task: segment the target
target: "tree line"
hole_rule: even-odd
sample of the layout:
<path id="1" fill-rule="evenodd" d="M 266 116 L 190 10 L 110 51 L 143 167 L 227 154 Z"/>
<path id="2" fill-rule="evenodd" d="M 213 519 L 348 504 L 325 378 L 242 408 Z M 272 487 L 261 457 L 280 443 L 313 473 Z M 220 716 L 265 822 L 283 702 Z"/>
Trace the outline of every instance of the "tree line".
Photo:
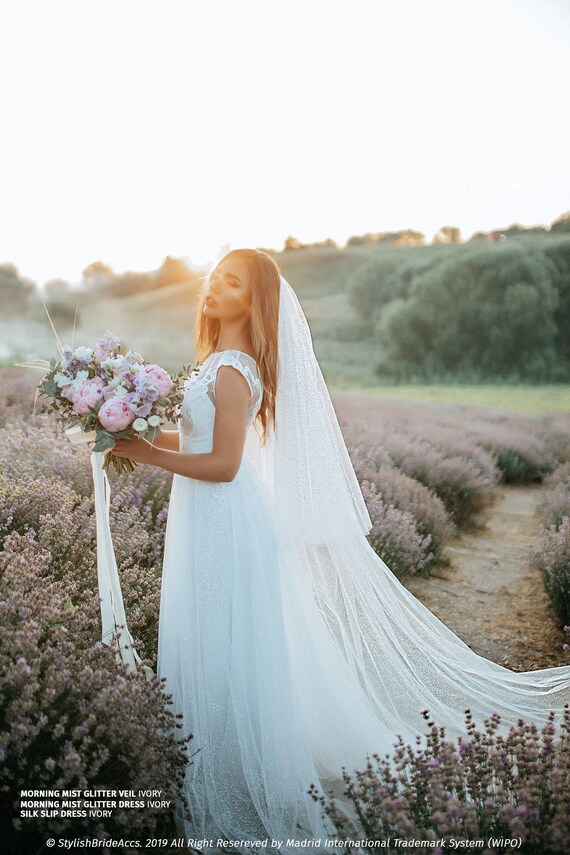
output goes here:
<path id="1" fill-rule="evenodd" d="M 447 381 L 568 382 L 570 378 L 570 234 L 557 236 L 525 237 L 498 244 L 479 242 L 451 247 L 429 247 L 405 251 L 393 249 L 377 253 L 355 271 L 348 284 L 350 301 L 367 333 L 378 345 L 380 357 L 376 369 L 379 376 L 397 381 L 443 382 Z"/>

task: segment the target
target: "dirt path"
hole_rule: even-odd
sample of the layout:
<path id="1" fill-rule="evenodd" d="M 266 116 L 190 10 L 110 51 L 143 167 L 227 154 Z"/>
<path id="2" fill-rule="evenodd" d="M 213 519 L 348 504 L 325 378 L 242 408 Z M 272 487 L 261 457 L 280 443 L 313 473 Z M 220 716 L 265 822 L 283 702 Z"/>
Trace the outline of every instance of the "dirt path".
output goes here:
<path id="1" fill-rule="evenodd" d="M 406 582 L 408 589 L 442 620 L 478 654 L 516 671 L 533 670 L 570 663 L 570 651 L 563 651 L 562 645 L 570 640 L 558 626 L 552 612 L 540 572 L 530 565 L 528 559 L 529 548 L 537 535 L 540 525 L 535 510 L 542 497 L 544 488 L 540 485 L 518 486 L 505 485 L 498 488 L 494 503 L 482 513 L 475 528 L 451 542 L 447 550 L 451 560 L 450 567 L 436 568 L 436 575 L 426 578 L 415 577 Z"/>

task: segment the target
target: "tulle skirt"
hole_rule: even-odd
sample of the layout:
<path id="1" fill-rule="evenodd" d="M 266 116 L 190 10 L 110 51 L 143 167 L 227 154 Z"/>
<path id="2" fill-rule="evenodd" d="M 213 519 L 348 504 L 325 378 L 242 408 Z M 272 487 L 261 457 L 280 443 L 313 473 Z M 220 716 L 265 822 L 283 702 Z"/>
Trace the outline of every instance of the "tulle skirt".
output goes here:
<path id="1" fill-rule="evenodd" d="M 284 621 L 276 541 L 268 507 L 254 471 L 245 459 L 234 481 L 214 483 L 174 475 L 166 533 L 159 622 L 158 675 L 166 678 L 166 691 L 172 695 L 175 711 L 183 714 L 184 733 L 192 733 L 184 790 L 191 819 L 184 818 L 183 805 L 176 805 L 176 821 L 181 833 L 189 839 L 267 841 L 257 852 L 299 851 L 298 847 L 287 846 L 287 841 L 324 838 L 335 829 L 308 792 L 311 784 L 319 785 L 292 675 Z M 217 851 L 210 844 L 204 851 Z M 282 843 L 273 847 L 272 838 Z"/>

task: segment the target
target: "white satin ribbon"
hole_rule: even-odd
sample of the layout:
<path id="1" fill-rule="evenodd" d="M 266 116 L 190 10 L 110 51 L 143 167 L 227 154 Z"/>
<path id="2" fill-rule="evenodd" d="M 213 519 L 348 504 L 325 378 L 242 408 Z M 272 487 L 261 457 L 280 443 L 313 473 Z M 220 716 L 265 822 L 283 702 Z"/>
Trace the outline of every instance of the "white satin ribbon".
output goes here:
<path id="1" fill-rule="evenodd" d="M 128 628 L 114 549 L 110 530 L 109 517 L 111 491 L 107 474 L 103 467 L 105 455 L 110 453 L 110 448 L 103 452 L 92 452 L 91 460 L 94 484 L 94 499 L 96 519 L 97 561 L 98 584 L 102 622 L 102 642 L 107 645 L 116 644 L 119 648 L 116 654 L 117 661 L 126 663 L 131 671 L 142 669 L 149 680 L 154 676 L 154 672 L 146 665 L 142 665 L 141 660 L 133 645 L 133 640 Z M 78 425 L 64 431 L 72 444 L 79 444 L 96 440 L 96 431 L 86 432 Z"/>

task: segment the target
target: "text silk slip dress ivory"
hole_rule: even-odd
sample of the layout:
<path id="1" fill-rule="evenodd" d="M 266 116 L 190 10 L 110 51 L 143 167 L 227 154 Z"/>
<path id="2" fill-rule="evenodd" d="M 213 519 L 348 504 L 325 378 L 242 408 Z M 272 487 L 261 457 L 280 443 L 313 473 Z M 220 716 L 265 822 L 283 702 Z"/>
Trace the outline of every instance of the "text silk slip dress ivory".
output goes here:
<path id="1" fill-rule="evenodd" d="M 412 743 L 426 731 L 420 711 L 427 708 L 451 741 L 464 732 L 464 710 L 469 706 L 478 725 L 494 710 L 502 714 L 501 733 L 521 717 L 543 724 L 550 709 L 560 710 L 570 699 L 570 666 L 517 674 L 476 654 L 403 586 L 369 544 L 361 530 L 336 534 L 331 528 L 318 537 L 281 538 L 281 515 L 289 512 L 283 496 L 277 504 L 260 464 L 259 444 L 253 423 L 261 403 L 262 388 L 254 359 L 239 350 L 214 351 L 187 380 L 180 422 L 180 452 L 203 453 L 212 451 L 217 369 L 228 364 L 245 376 L 250 388 L 247 438 L 240 469 L 232 482 L 209 482 L 174 474 L 166 533 L 159 624 L 158 671 L 173 699 L 175 711 L 183 714 L 184 734 L 192 733 L 184 790 L 191 821 L 183 816 L 182 805 L 177 805 L 176 821 L 186 838 L 203 839 L 290 841 L 258 852 L 299 852 L 292 842 L 321 839 L 325 853 L 324 841 L 335 837 L 334 827 L 308 792 L 310 785 L 342 793 L 342 765 L 350 772 L 365 767 L 367 753 L 392 754 L 397 734 Z M 330 518 L 341 497 L 320 494 L 321 505 L 330 502 Z M 314 490 L 328 472 L 316 469 L 310 473 Z M 316 425 L 322 447 L 327 447 L 326 428 Z M 350 815 L 348 801 L 340 799 L 342 807 Z M 279 482 L 279 465 L 272 476 Z"/>

